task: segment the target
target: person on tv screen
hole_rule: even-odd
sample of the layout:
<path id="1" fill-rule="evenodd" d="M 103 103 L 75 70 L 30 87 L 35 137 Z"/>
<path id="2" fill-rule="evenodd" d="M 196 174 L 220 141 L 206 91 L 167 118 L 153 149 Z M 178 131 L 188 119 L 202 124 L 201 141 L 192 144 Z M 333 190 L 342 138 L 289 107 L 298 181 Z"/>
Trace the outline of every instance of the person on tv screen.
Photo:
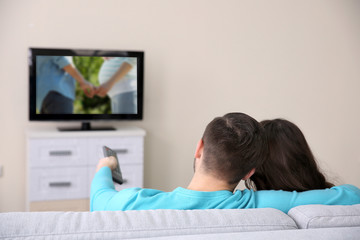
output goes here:
<path id="1" fill-rule="evenodd" d="M 292 122 L 282 119 L 276 119 L 272 120 L 265 120 L 260 123 L 264 128 L 269 148 L 267 156 L 263 164 L 259 166 L 254 174 L 247 180 L 245 184 L 249 189 L 260 190 L 275 190 L 296 191 L 300 192 L 309 190 L 330 188 L 335 185 L 327 181 L 323 173 L 321 173 L 310 148 L 301 130 Z"/>
<path id="2" fill-rule="evenodd" d="M 91 99 L 95 93 L 95 87 L 90 83 L 84 79 L 77 69 L 73 67 L 69 59 L 64 56 L 37 56 L 36 63 L 37 61 L 36 70 L 36 104 L 37 112 L 44 114 L 73 114 L 73 103 L 75 99 L 75 81 L 79 84 L 85 95 Z"/>
<path id="3" fill-rule="evenodd" d="M 91 185 L 90 206 L 90 211 L 119 210 L 181 209 L 185 210 L 196 209 L 234 209 L 257 208 L 273 208 L 278 209 L 286 213 L 295 206 L 311 204 L 344 205 L 360 204 L 360 189 L 352 185 L 347 184 L 320 190 L 311 190 L 302 192 L 269 190 L 257 191 L 247 189 L 241 190 L 235 190 L 240 180 L 248 180 L 267 157 L 268 146 L 264 129 L 256 120 L 243 113 L 230 113 L 221 117 L 217 117 L 208 124 L 195 150 L 194 171 L 193 177 L 187 188 L 179 187 L 170 192 L 146 188 L 130 188 L 116 191 L 112 179 L 112 170 L 116 168 L 117 163 L 114 157 L 101 158 Z"/>
<path id="4" fill-rule="evenodd" d="M 137 62 L 136 58 L 130 57 L 104 57 L 104 62 L 100 68 L 99 77 L 99 81 L 101 85 L 97 87 L 96 94 L 101 97 L 109 96 L 111 100 L 111 105 L 112 113 L 119 114 L 137 114 Z"/>

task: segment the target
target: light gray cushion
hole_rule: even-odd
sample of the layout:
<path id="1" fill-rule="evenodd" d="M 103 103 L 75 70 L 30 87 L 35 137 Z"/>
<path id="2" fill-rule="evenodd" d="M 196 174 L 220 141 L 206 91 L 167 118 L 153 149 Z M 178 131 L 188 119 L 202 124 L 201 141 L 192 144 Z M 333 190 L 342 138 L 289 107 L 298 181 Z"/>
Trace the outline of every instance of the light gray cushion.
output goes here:
<path id="1" fill-rule="evenodd" d="M 300 240 L 359 240 L 360 232 L 360 227 L 349 227 L 345 228 L 331 228 L 309 229 L 284 230 L 280 231 L 269 231 L 247 232 L 224 233 L 212 234 L 192 235 L 174 236 L 158 237 L 154 239 L 158 240 L 220 240 L 232 240 L 236 239 L 247 240 L 279 240 L 283 239 Z"/>
<path id="2" fill-rule="evenodd" d="M 320 228 L 343 227 L 360 227 L 360 204 L 355 205 L 344 206 L 336 205 L 305 205 L 296 207 L 291 209 L 288 213 L 289 216 L 293 218 L 299 228 Z"/>
<path id="3" fill-rule="evenodd" d="M 90 239 L 139 238 L 181 235 L 211 233 L 223 233 L 249 231 L 284 230 L 285 229 L 297 229 L 295 222 L 285 214 L 279 210 L 267 208 L 269 209 L 245 209 L 221 210 L 217 209 L 207 210 L 158 210 L 113 212 L 51 212 L 25 213 L 4 213 L 0 214 L 0 236 L 5 237 L 17 237 L 22 236 L 26 237 L 37 236 L 60 236 L 64 239 L 75 239 L 73 238 Z"/>

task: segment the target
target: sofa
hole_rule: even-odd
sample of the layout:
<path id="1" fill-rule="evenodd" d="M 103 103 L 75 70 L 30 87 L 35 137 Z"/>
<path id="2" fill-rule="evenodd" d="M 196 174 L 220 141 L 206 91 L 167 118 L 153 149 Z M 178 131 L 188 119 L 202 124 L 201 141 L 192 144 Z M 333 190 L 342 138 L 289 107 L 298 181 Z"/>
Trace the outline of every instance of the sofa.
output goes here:
<path id="1" fill-rule="evenodd" d="M 360 239 L 360 204 L 348 206 L 306 205 L 293 208 L 286 214 L 278 210 L 270 208 L 256 209 L 235 209 L 185 210 L 157 210 L 123 211 L 112 212 L 108 211 L 90 212 L 18 212 L 0 213 L 0 239 L 138 239 L 202 239 L 206 240 L 217 239 L 301 239 Z"/>

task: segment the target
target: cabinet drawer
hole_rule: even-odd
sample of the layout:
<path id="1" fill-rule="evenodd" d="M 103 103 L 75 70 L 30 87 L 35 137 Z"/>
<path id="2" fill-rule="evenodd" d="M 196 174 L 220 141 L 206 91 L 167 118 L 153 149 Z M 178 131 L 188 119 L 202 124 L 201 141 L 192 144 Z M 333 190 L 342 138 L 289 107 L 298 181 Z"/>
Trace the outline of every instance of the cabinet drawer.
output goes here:
<path id="1" fill-rule="evenodd" d="M 32 168 L 30 172 L 29 181 L 30 179 L 29 194 L 29 201 L 55 200 L 64 199 L 68 199 L 85 198 L 89 197 L 88 174 L 87 167 L 74 167 L 72 168 Z"/>
<path id="2" fill-rule="evenodd" d="M 121 170 L 124 181 L 124 184 L 120 185 L 119 184 L 115 184 L 116 191 L 117 190 L 119 190 L 127 188 L 138 187 L 143 187 L 143 165 L 139 164 L 135 164 L 137 165 L 127 165 L 121 166 Z M 95 174 L 96 169 L 95 167 L 93 168 L 89 168 L 89 186 L 91 186 L 91 183 L 93 178 Z"/>
<path id="3" fill-rule="evenodd" d="M 80 141 L 77 139 L 72 139 L 63 138 L 61 139 L 33 139 L 29 141 L 30 167 L 35 167 L 70 166 L 82 166 L 87 165 L 87 158 L 86 143 L 84 140 Z"/>
<path id="4" fill-rule="evenodd" d="M 90 145 L 93 147 L 89 151 L 89 158 L 90 164 L 97 164 L 99 160 L 104 157 L 102 147 L 105 145 L 117 152 L 118 159 L 121 164 L 134 164 L 143 162 L 143 137 L 136 137 L 112 138 L 108 138 L 94 139 L 89 139 Z"/>

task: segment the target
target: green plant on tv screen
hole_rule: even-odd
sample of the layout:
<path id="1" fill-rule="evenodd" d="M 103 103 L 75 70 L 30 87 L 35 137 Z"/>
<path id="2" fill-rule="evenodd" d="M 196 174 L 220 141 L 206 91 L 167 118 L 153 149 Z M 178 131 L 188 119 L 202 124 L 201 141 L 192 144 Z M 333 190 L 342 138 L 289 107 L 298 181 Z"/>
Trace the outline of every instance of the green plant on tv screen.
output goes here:
<path id="1" fill-rule="evenodd" d="M 74 114 L 111 114 L 110 100 L 107 96 L 103 98 L 96 96 L 92 98 L 87 98 L 81 89 L 77 83 L 76 90 L 76 98 L 74 102 Z M 87 80 L 95 86 L 99 86 L 99 81 L 98 79 L 100 68 L 104 60 L 100 57 L 76 56 L 72 58 L 75 66 L 83 76 Z"/>

